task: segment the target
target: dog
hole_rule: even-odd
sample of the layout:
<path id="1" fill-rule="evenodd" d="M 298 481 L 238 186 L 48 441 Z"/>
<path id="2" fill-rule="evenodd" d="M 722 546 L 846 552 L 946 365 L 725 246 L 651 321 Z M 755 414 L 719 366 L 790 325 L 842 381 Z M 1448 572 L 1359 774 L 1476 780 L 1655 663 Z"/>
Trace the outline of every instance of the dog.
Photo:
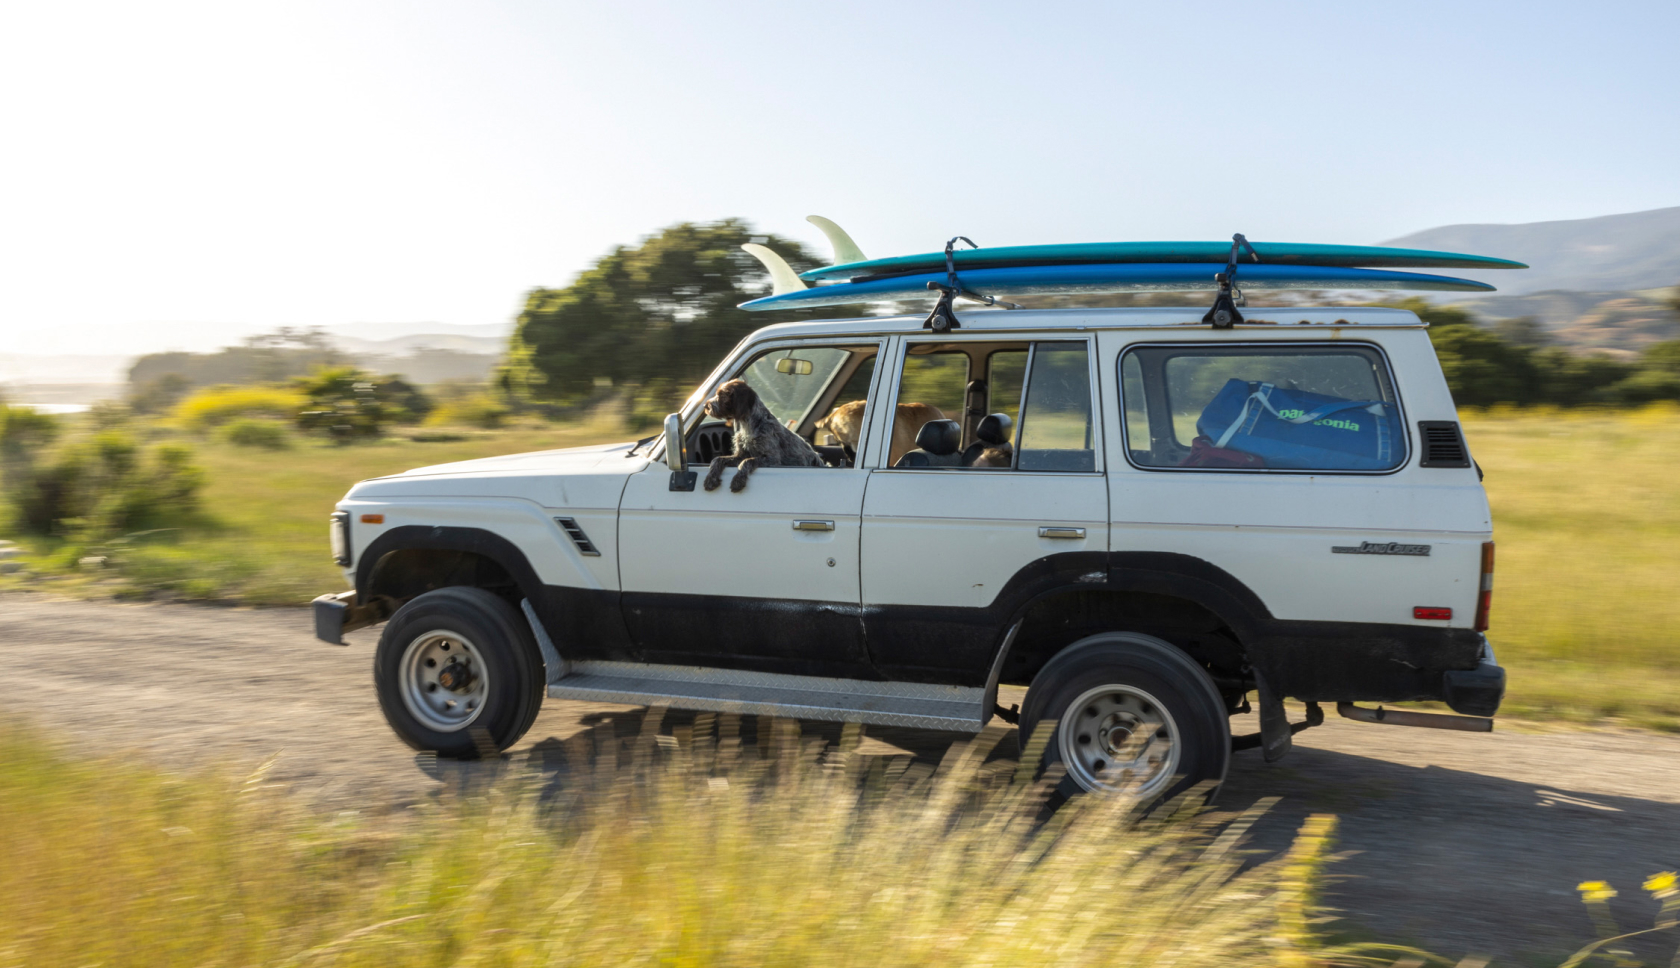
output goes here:
<path id="1" fill-rule="evenodd" d="M 1013 448 L 1008 442 L 998 445 L 986 447 L 968 467 L 979 468 L 1000 468 L 1007 469 L 1013 466 Z"/>
<path id="2" fill-rule="evenodd" d="M 915 438 L 921 427 L 930 421 L 945 419 L 944 413 L 937 407 L 921 403 L 902 403 L 897 405 L 888 466 L 894 465 L 903 454 L 915 448 Z M 861 435 L 862 421 L 866 405 L 866 400 L 856 400 L 837 407 L 816 423 L 816 429 L 832 435 L 855 456 L 857 445 Z"/>
<path id="3" fill-rule="evenodd" d="M 758 466 L 826 466 L 823 460 L 808 442 L 780 423 L 761 401 L 755 391 L 744 380 L 734 379 L 720 386 L 715 396 L 705 403 L 704 411 L 708 416 L 725 421 L 733 430 L 733 454 L 714 458 L 704 481 L 704 489 L 709 492 L 720 487 L 724 470 L 729 467 L 739 467 L 730 484 L 730 490 L 737 493 L 745 489 L 750 475 Z"/>

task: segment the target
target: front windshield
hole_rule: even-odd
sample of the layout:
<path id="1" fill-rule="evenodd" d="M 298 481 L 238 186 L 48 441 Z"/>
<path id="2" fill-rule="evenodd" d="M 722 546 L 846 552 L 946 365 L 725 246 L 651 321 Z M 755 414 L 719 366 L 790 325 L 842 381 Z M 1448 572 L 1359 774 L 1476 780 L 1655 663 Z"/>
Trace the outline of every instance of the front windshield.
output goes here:
<path id="1" fill-rule="evenodd" d="M 825 347 L 799 347 L 772 350 L 760 355 L 741 372 L 740 377 L 751 386 L 771 413 L 785 426 L 797 429 L 832 381 L 857 351 L 843 348 Z"/>

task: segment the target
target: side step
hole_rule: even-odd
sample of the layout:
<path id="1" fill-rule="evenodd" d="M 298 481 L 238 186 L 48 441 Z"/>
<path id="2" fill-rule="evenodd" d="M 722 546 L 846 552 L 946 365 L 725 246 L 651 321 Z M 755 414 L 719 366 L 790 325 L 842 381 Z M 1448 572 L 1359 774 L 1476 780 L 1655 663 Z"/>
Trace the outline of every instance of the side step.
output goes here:
<path id="1" fill-rule="evenodd" d="M 990 711 L 983 709 L 984 688 L 813 677 L 699 667 L 604 661 L 571 662 L 569 674 L 548 684 L 549 698 L 645 705 L 662 705 L 680 709 L 780 716 L 823 721 L 853 721 L 869 724 L 976 733 L 982 729 Z"/>

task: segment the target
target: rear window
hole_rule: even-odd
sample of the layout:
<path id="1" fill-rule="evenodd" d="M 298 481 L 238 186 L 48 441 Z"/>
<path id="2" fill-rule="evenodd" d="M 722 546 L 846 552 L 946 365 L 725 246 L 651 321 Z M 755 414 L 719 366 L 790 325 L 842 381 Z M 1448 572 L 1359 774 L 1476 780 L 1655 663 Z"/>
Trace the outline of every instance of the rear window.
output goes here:
<path id="1" fill-rule="evenodd" d="M 1209 470 L 1381 472 L 1399 468 L 1406 460 L 1407 441 L 1399 405 L 1384 357 L 1374 346 L 1343 345 L 1271 346 L 1147 346 L 1130 348 L 1121 358 L 1122 406 L 1129 458 L 1141 467 Z"/>

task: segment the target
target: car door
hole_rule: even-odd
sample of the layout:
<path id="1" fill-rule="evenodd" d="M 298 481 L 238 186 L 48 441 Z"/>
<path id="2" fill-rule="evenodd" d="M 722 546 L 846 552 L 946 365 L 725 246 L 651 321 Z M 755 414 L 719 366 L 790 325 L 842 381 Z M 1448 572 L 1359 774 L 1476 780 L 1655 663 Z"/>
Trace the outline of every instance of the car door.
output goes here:
<path id="1" fill-rule="evenodd" d="M 623 614 L 634 643 L 647 661 L 838 677 L 872 678 L 860 615 L 858 548 L 867 469 L 855 467 L 760 467 L 739 494 L 730 490 L 731 469 L 718 490 L 672 490 L 669 469 L 658 463 L 631 477 L 621 500 L 619 530 Z M 843 344 L 799 342 L 753 348 L 724 378 L 745 378 L 780 421 L 808 437 L 819 420 L 859 388 L 867 395 L 880 340 L 853 340 Z M 696 406 L 685 424 L 692 468 L 703 480 L 707 468 L 696 459 L 727 444 L 724 428 L 700 414 Z"/>
<path id="2" fill-rule="evenodd" d="M 983 685 L 1005 622 L 1038 588 L 1066 583 L 1105 567 L 1108 511 L 1092 345 L 1084 333 L 1010 341 L 979 333 L 970 336 L 903 340 L 882 379 L 896 385 L 893 400 L 972 410 L 974 397 L 983 394 L 989 410 L 1014 422 L 1010 453 L 990 466 L 878 466 L 871 471 L 863 512 L 861 589 L 870 653 L 877 667 L 892 677 L 974 686 Z M 967 355 L 970 365 L 963 398 L 953 398 L 926 374 L 945 367 L 919 367 L 917 359 L 952 353 Z M 973 427 L 963 429 L 963 454 L 978 453 Z M 919 398 L 943 394 L 939 401 Z"/>

